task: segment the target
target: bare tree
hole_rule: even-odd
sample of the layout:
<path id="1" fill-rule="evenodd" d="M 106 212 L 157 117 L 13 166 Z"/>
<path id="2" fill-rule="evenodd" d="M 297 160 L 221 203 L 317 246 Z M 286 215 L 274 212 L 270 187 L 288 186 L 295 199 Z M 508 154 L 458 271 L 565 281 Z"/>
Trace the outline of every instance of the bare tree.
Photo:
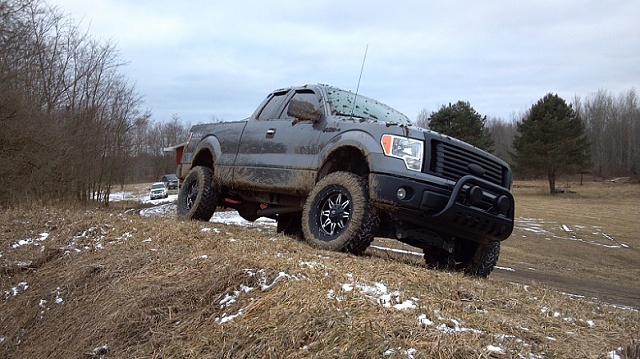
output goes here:
<path id="1" fill-rule="evenodd" d="M 511 162 L 511 155 L 514 151 L 513 146 L 513 141 L 517 132 L 517 125 L 515 121 L 507 122 L 494 116 L 487 121 L 487 127 L 494 142 L 494 154 L 507 162 Z"/>
<path id="2" fill-rule="evenodd" d="M 587 135 L 592 145 L 592 155 L 595 175 L 602 177 L 637 175 L 640 171 L 640 106 L 635 88 L 616 96 L 605 90 L 600 90 L 583 101 L 577 96 L 574 101 L 575 106 L 584 122 Z"/>
<path id="3" fill-rule="evenodd" d="M 30 197 L 47 198 L 77 198 L 81 200 L 98 200 L 108 204 L 110 189 L 113 184 L 123 182 L 130 162 L 136 121 L 146 116 L 140 111 L 141 99 L 118 71 L 123 64 L 112 44 L 99 42 L 84 34 L 56 9 L 39 0 L 0 0 L 0 165 L 9 184 L 0 188 L 0 197 L 3 203 Z"/>
<path id="4" fill-rule="evenodd" d="M 416 119 L 416 126 L 427 129 L 429 128 L 429 118 L 431 114 L 432 113 L 426 109 L 428 108 L 423 108 L 418 115 Z"/>

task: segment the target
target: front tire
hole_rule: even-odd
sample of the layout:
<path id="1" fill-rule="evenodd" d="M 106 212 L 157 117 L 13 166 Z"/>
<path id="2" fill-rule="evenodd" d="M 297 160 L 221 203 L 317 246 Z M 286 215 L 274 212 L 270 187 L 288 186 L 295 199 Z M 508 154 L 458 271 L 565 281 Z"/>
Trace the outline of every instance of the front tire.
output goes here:
<path id="1" fill-rule="evenodd" d="M 189 173 L 185 179 L 178 196 L 177 212 L 178 216 L 193 220 L 208 221 L 210 220 L 219 202 L 220 194 L 213 184 L 213 169 L 202 166 L 195 166 Z"/>
<path id="2" fill-rule="evenodd" d="M 326 176 L 318 182 L 309 195 L 303 208 L 302 219 L 302 231 L 305 239 L 311 246 L 321 249 L 359 254 L 363 253 L 371 243 L 379 225 L 377 213 L 374 208 L 370 206 L 366 180 L 352 173 L 346 172 L 335 172 Z"/>
<path id="3" fill-rule="evenodd" d="M 480 277 L 487 277 L 492 271 L 497 263 L 500 250 L 500 241 L 494 241 L 483 244 L 460 238 L 456 238 L 454 253 L 449 253 L 445 250 L 433 247 L 428 247 L 424 249 L 424 257 L 426 266 L 433 269 L 463 271 L 468 275 Z"/>
<path id="4" fill-rule="evenodd" d="M 486 277 L 491 273 L 498 261 L 500 250 L 500 241 L 492 241 L 485 244 L 480 244 L 477 249 L 471 262 L 465 270 L 465 273 L 469 275 L 481 277 Z"/>

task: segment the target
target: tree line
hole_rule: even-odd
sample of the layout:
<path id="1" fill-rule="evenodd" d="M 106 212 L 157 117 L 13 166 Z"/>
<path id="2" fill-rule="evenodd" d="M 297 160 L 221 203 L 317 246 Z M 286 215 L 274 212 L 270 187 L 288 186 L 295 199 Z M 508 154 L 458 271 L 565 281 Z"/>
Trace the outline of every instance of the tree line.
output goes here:
<path id="1" fill-rule="evenodd" d="M 153 122 L 150 111 L 143 109 L 143 98 L 119 71 L 127 64 L 120 58 L 114 43 L 101 41 L 80 30 L 78 25 L 42 0 L 0 0 L 0 179 L 0 205 L 15 203 L 26 199 L 100 201 L 108 204 L 111 189 L 129 183 L 155 181 L 162 174 L 175 172 L 174 154 L 163 152 L 163 148 L 183 142 L 189 127 L 176 115 L 164 122 Z M 640 170 L 640 106 L 635 88 L 618 95 L 602 90 L 584 99 L 574 98 L 566 117 L 579 120 L 583 128 L 568 129 L 571 139 L 584 135 L 589 145 L 589 165 L 572 171 L 588 172 L 604 178 L 637 175 Z M 508 121 L 482 116 L 467 102 L 459 101 L 431 113 L 423 110 L 417 118 L 417 125 L 433 129 L 469 142 L 492 152 L 512 164 L 518 176 L 541 176 L 530 166 L 518 165 L 517 140 L 537 105 Z M 526 141 L 539 141 L 541 137 L 533 137 Z M 537 121 L 542 124 L 544 116 Z"/>
<path id="2" fill-rule="evenodd" d="M 425 109 L 417 116 L 416 124 L 466 141 L 478 147 L 493 153 L 511 164 L 517 177 L 523 178 L 540 177 L 549 177 L 551 192 L 555 187 L 555 178 L 562 174 L 588 173 L 600 178 L 627 177 L 638 177 L 640 173 L 640 104 L 636 90 L 632 88 L 617 95 L 603 89 L 583 99 L 576 96 L 570 104 L 556 95 L 548 94 L 529 109 L 507 121 L 480 115 L 468 102 L 461 101 L 443 106 L 437 111 L 430 112 Z"/>
<path id="3" fill-rule="evenodd" d="M 151 180 L 163 172 L 175 172 L 172 155 L 162 153 L 162 147 L 178 143 L 184 140 L 187 129 L 176 117 L 165 123 L 153 123 L 150 112 L 143 109 L 142 97 L 119 71 L 125 62 L 120 59 L 114 44 L 94 39 L 56 9 L 39 0 L 0 0 L 0 171 L 3 184 L 0 188 L 0 203 L 5 204 L 19 202 L 26 198 L 94 200 L 108 203 L 111 187 L 131 181 Z"/>

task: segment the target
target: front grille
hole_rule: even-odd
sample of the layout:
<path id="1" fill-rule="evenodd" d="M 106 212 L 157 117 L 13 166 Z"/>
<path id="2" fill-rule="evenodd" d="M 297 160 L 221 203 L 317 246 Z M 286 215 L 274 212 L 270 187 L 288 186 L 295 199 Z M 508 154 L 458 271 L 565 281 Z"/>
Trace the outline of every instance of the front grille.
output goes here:
<path id="1" fill-rule="evenodd" d="M 485 173 L 481 178 L 497 185 L 504 186 L 503 181 L 503 166 L 499 163 L 493 161 L 479 154 L 464 148 L 455 146 L 455 145 L 438 141 L 432 141 L 431 151 L 431 161 L 429 170 L 436 175 L 452 180 L 457 181 L 462 177 L 471 173 L 468 167 L 471 163 L 483 168 Z"/>

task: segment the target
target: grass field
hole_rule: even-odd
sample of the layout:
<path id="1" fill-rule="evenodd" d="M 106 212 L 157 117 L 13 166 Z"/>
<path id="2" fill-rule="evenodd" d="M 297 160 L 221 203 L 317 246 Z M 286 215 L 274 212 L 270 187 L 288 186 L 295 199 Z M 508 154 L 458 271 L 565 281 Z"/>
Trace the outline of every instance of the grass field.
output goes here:
<path id="1" fill-rule="evenodd" d="M 590 182 L 582 186 L 566 184 L 571 193 L 549 197 L 543 182 L 515 183 L 517 225 L 512 237 L 504 242 L 498 269 L 486 280 L 426 269 L 418 256 L 371 249 L 363 257 L 313 250 L 305 244 L 274 233 L 273 229 L 259 226 L 247 228 L 214 223 L 183 222 L 171 217 L 140 217 L 115 204 L 110 209 L 49 207 L 6 209 L 0 215 L 0 358 L 88 357 L 93 358 L 251 358 L 573 358 L 638 357 L 640 353 L 640 313 L 628 306 L 639 307 L 640 241 L 637 236 L 640 190 L 638 185 Z M 400 247 L 397 242 L 379 239 L 376 244 Z"/>

